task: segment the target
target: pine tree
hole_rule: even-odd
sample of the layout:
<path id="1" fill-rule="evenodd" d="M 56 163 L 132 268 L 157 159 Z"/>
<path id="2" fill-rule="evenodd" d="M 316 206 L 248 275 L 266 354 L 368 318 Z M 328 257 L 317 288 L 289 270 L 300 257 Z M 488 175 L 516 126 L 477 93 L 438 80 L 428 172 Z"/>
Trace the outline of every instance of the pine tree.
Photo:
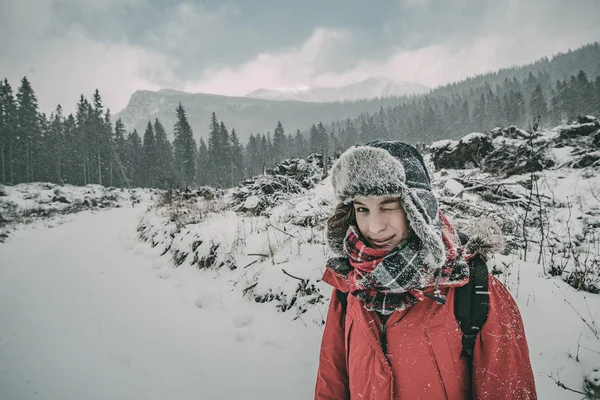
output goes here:
<path id="1" fill-rule="evenodd" d="M 15 163 L 17 139 L 17 130 L 18 126 L 17 115 L 17 107 L 11 87 L 8 81 L 5 78 L 4 82 L 0 81 L 0 161 L 1 175 L 0 173 L 1 182 L 11 184 L 16 182 L 15 169 Z"/>
<path id="2" fill-rule="evenodd" d="M 77 105 L 76 120 L 76 144 L 77 150 L 75 153 L 75 160 L 79 168 L 76 181 L 77 184 L 86 185 L 90 182 L 90 177 L 89 156 L 88 152 L 90 147 L 89 121 L 89 116 L 91 107 L 82 94 Z"/>
<path id="3" fill-rule="evenodd" d="M 104 172 L 107 177 L 107 183 L 110 187 L 114 186 L 115 179 L 114 156 L 112 139 L 113 141 L 113 134 L 111 118 L 111 113 L 108 107 L 104 115 L 103 131 L 103 155 L 104 159 L 103 164 Z"/>
<path id="4" fill-rule="evenodd" d="M 116 186 L 123 187 L 131 187 L 131 180 L 133 177 L 132 170 L 129 166 L 130 162 L 129 158 L 130 154 L 128 147 L 128 142 L 124 126 L 120 118 L 115 123 L 113 144 L 116 182 Z"/>
<path id="5" fill-rule="evenodd" d="M 103 117 L 104 110 L 101 97 L 97 88 L 93 96 L 93 108 L 88 112 L 89 124 L 89 134 L 87 144 L 88 148 L 90 175 L 91 181 L 101 185 L 106 184 L 109 173 L 109 159 L 110 135 L 107 131 L 107 124 Z"/>
<path id="6" fill-rule="evenodd" d="M 63 158 L 64 162 L 63 174 L 65 178 L 66 183 L 76 184 L 78 177 L 79 167 L 78 156 L 78 137 L 76 123 L 73 114 L 69 114 L 69 117 L 65 118 L 63 126 L 64 144 Z"/>
<path id="7" fill-rule="evenodd" d="M 532 93 L 529 103 L 530 117 L 534 120 L 540 117 L 541 125 L 548 125 L 549 122 L 548 119 L 549 114 L 547 104 L 540 84 L 538 84 Z"/>
<path id="8" fill-rule="evenodd" d="M 260 140 L 259 135 L 255 136 L 251 134 L 246 148 L 245 157 L 245 164 L 249 177 L 255 176 L 259 174 L 261 169 L 260 156 L 260 148 L 259 150 Z"/>
<path id="9" fill-rule="evenodd" d="M 580 70 L 576 77 L 576 85 L 575 94 L 577 97 L 579 106 L 577 110 L 576 109 L 577 114 L 584 115 L 590 114 L 594 111 L 593 108 L 594 96 L 593 85 L 590 85 L 587 75 L 583 70 Z"/>
<path id="10" fill-rule="evenodd" d="M 320 146 L 318 135 L 318 132 L 315 124 L 312 124 L 309 133 L 309 151 L 310 153 L 314 153 L 320 150 L 319 148 Z"/>
<path id="11" fill-rule="evenodd" d="M 200 186 L 204 186 L 209 184 L 209 177 L 207 174 L 209 162 L 209 154 L 208 149 L 204 140 L 201 137 L 198 149 L 198 154 L 197 169 L 198 167 L 197 176 L 197 184 Z"/>
<path id="12" fill-rule="evenodd" d="M 173 161 L 173 151 L 172 146 L 167 137 L 166 131 L 158 119 L 155 119 L 154 127 L 156 148 L 156 181 L 159 188 L 165 189 L 173 187 L 175 183 L 175 175 Z"/>
<path id="13" fill-rule="evenodd" d="M 359 143 L 359 133 L 354 124 L 347 118 L 345 125 L 344 133 L 342 139 L 342 145 L 343 149 L 346 149 L 358 143 Z"/>
<path id="14" fill-rule="evenodd" d="M 221 150 L 221 140 L 219 124 L 215 113 L 213 111 L 209 128 L 208 150 L 209 158 L 208 167 L 206 173 L 206 183 L 215 186 L 218 182 L 219 166 L 222 161 L 223 160 L 219 159 Z"/>
<path id="15" fill-rule="evenodd" d="M 230 146 L 230 136 L 226 127 L 221 120 L 219 128 L 219 146 L 217 150 L 218 157 L 217 166 L 217 171 L 218 182 L 220 187 L 231 187 L 231 176 L 230 172 L 232 164 Z"/>
<path id="16" fill-rule="evenodd" d="M 16 164 L 20 169 L 18 173 L 18 180 L 22 182 L 32 182 L 36 180 L 39 174 L 38 165 L 39 150 L 41 136 L 40 119 L 36 97 L 30 84 L 25 76 L 21 81 L 21 85 L 18 90 L 17 95 L 17 102 L 18 106 L 17 115 L 18 116 L 17 159 L 22 160 Z"/>
<path id="17" fill-rule="evenodd" d="M 259 157 L 260 167 L 259 174 L 264 174 L 266 168 L 269 163 L 269 159 L 268 161 L 270 151 L 269 144 L 267 140 L 267 137 L 263 134 L 261 135 L 260 136 L 259 153 Z"/>
<path id="18" fill-rule="evenodd" d="M 177 114 L 177 121 L 174 127 L 174 153 L 175 169 L 180 183 L 186 188 L 194 183 L 196 168 L 196 153 L 197 149 L 192 130 L 188 122 L 186 114 L 183 107 L 180 102 L 176 110 Z"/>
<path id="19" fill-rule="evenodd" d="M 230 137 L 230 151 L 231 173 L 230 182 L 231 180 L 231 186 L 238 184 L 244 177 L 244 173 L 243 168 L 244 162 L 243 157 L 244 151 L 243 147 L 240 143 L 237 134 L 233 128 Z"/>
<path id="20" fill-rule="evenodd" d="M 287 158 L 286 143 L 286 137 L 282 125 L 279 120 L 277 126 L 275 129 L 273 139 L 274 155 L 274 159 L 278 161 Z"/>
<path id="21" fill-rule="evenodd" d="M 46 146 L 50 150 L 50 155 L 52 158 L 52 164 L 51 175 L 53 175 L 52 181 L 59 183 L 64 183 L 65 179 L 64 174 L 64 156 L 65 146 L 64 125 L 62 112 L 62 108 L 59 104 L 51 117 L 51 128 L 48 142 Z"/>
<path id="22" fill-rule="evenodd" d="M 127 157 L 128 171 L 128 175 L 131 176 L 131 180 L 130 184 L 134 187 L 141 187 L 143 179 L 143 151 L 141 138 L 135 128 L 134 131 L 128 135 L 127 146 L 128 153 Z"/>
<path id="23" fill-rule="evenodd" d="M 153 126 L 150 121 L 148 121 L 143 140 L 143 153 L 142 170 L 143 176 L 142 185 L 146 187 L 156 187 L 156 172 L 157 155 L 155 139 Z"/>
<path id="24" fill-rule="evenodd" d="M 483 92 L 480 96 L 479 101 L 476 103 L 474 111 L 473 122 L 476 130 L 481 132 L 485 130 L 487 126 L 486 125 L 487 117 L 486 108 L 486 101 Z"/>
<path id="25" fill-rule="evenodd" d="M 308 151 L 306 141 L 304 137 L 301 133 L 299 129 L 298 128 L 294 137 L 293 151 L 293 155 L 294 157 L 305 158 L 307 155 Z"/>

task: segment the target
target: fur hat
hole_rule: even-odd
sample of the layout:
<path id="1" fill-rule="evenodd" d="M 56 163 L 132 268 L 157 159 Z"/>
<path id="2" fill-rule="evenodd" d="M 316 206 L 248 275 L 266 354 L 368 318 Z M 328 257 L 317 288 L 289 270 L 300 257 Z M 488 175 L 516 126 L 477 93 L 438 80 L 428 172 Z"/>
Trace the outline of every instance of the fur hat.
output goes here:
<path id="1" fill-rule="evenodd" d="M 430 177 L 422 156 L 414 146 L 398 141 L 382 141 L 378 140 L 365 145 L 352 147 L 345 151 L 332 166 L 331 175 L 334 193 L 339 202 L 347 204 L 353 201 L 356 197 L 387 196 L 398 197 L 406 213 L 410 226 L 429 252 L 426 262 L 434 268 L 440 268 L 446 260 L 445 248 L 442 239 L 440 222 L 438 212 L 438 202 L 432 190 Z M 343 254 L 343 238 L 332 237 L 328 233 L 327 238 L 330 249 L 339 254 Z"/>

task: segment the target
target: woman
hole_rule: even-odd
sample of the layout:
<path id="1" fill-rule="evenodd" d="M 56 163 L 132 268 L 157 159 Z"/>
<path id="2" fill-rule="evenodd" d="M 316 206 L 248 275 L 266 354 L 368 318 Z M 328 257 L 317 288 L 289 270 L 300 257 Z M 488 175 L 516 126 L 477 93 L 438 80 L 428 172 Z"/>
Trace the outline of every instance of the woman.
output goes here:
<path id="1" fill-rule="evenodd" d="M 475 340 L 471 370 L 466 358 L 461 356 L 463 335 L 454 313 L 455 290 L 469 281 L 469 259 L 476 255 L 465 251 L 471 247 L 461 245 L 455 230 L 439 209 L 422 156 L 414 147 L 401 142 L 378 141 L 351 148 L 341 155 L 332 168 L 331 179 L 339 205 L 328 223 L 327 237 L 329 247 L 335 256 L 329 260 L 323 280 L 334 287 L 323 335 L 315 394 L 315 399 L 400 399 L 536 399 L 536 392 L 522 320 L 516 304 L 510 294 L 499 281 L 488 275 L 489 301 L 487 319 Z"/>

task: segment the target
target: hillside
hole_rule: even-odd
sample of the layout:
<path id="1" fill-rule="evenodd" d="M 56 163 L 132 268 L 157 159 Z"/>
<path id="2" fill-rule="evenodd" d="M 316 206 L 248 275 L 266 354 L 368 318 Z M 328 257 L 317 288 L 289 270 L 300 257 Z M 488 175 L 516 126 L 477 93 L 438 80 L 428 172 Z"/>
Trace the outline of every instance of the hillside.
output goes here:
<path id="1" fill-rule="evenodd" d="M 137 91 L 132 95 L 126 108 L 114 116 L 114 120 L 121 118 L 127 130 L 137 129 L 141 135 L 150 119 L 153 123 L 156 117 L 162 122 L 168 132 L 171 133 L 175 122 L 175 110 L 180 101 L 184 107 L 197 140 L 201 135 L 207 140 L 208 128 L 212 112 L 216 112 L 219 119 L 225 122 L 228 129 L 235 128 L 241 142 L 245 144 L 251 133 L 262 133 L 273 132 L 279 120 L 281 121 L 287 133 L 294 133 L 296 129 L 305 130 L 316 121 L 329 122 L 354 117 L 364 111 L 373 112 L 384 106 L 397 103 L 397 99 L 376 99 L 367 101 L 355 102 L 318 103 L 256 99 L 248 97 L 235 97 L 198 93 L 194 94 L 165 89 L 158 91 Z"/>

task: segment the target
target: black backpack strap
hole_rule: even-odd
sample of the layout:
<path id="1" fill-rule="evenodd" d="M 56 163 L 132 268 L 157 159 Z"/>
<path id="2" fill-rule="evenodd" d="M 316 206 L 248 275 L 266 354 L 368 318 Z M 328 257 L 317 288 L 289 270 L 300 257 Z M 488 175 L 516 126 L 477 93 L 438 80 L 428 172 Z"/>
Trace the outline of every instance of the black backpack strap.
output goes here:
<path id="1" fill-rule="evenodd" d="M 468 261 L 470 273 L 470 278 L 468 283 L 464 286 L 460 287 L 455 290 L 455 316 L 460 326 L 463 333 L 463 338 L 462 342 L 463 346 L 462 355 L 466 357 L 468 365 L 470 371 L 472 371 L 473 359 L 473 353 L 477 335 L 487 319 L 489 302 L 488 281 L 488 271 L 486 263 L 480 255 L 477 255 Z"/>
<path id="2" fill-rule="evenodd" d="M 347 292 L 343 292 L 338 289 L 336 289 L 336 295 L 342 306 L 342 310 L 344 314 L 346 312 L 347 304 L 347 298 L 348 294 Z"/>

